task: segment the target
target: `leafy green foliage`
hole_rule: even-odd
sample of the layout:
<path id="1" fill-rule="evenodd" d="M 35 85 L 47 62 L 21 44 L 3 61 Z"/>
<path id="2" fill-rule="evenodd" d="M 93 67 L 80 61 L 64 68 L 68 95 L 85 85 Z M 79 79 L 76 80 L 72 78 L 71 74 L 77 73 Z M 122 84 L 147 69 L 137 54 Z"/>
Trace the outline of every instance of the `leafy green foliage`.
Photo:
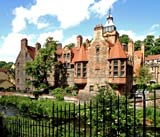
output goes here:
<path id="1" fill-rule="evenodd" d="M 151 81 L 152 75 L 149 71 L 149 69 L 145 66 L 144 66 L 140 68 L 139 73 L 139 74 L 136 80 L 139 87 L 139 88 L 143 88 L 143 86 L 147 84 L 148 81 L 149 83 L 150 79 Z"/>
<path id="2" fill-rule="evenodd" d="M 124 34 L 120 36 L 120 42 L 126 45 L 128 45 L 129 40 L 129 36 L 126 34 Z"/>
<path id="3" fill-rule="evenodd" d="M 33 81 L 32 82 L 33 86 L 37 89 L 45 89 L 49 88 L 49 84 L 47 78 L 49 77 L 49 73 L 51 73 L 54 66 L 55 68 L 57 64 L 56 56 L 55 51 L 56 53 L 56 41 L 54 41 L 52 37 L 50 37 L 46 39 L 45 47 L 40 49 L 39 52 L 36 56 L 34 60 L 35 61 L 27 62 L 26 67 L 26 72 L 29 76 L 33 77 Z"/>
<path id="4" fill-rule="evenodd" d="M 4 61 L 0 61 L 0 68 L 4 68 L 9 70 L 12 66 L 14 63 L 12 62 L 8 62 L 8 63 Z"/>
<path id="5" fill-rule="evenodd" d="M 56 97 L 56 100 L 61 101 L 65 100 L 64 99 L 65 90 L 61 88 L 56 88 L 54 89 L 49 93 Z"/>
<path id="6" fill-rule="evenodd" d="M 144 38 L 145 52 L 145 56 L 147 56 L 153 54 L 152 50 L 153 52 L 154 42 L 154 36 L 152 35 L 147 35 L 145 39 Z"/>
<path id="7" fill-rule="evenodd" d="M 141 50 L 141 46 L 142 42 L 141 40 L 138 40 L 134 42 L 134 49 L 135 51 L 140 50 Z"/>
<path id="8" fill-rule="evenodd" d="M 93 122 L 92 123 L 93 127 L 95 128 L 95 132 L 97 132 L 102 135 L 102 134 L 105 136 L 109 135 L 112 136 L 117 136 L 119 133 L 119 136 L 121 136 L 125 135 L 126 131 L 126 129 L 129 135 L 133 135 L 134 116 L 133 109 L 129 103 L 127 103 L 127 98 L 124 96 L 117 96 L 116 94 L 109 85 L 108 83 L 105 88 L 99 88 L 97 96 L 94 98 L 93 103 L 95 107 L 94 108 L 92 114 L 88 113 L 86 114 L 89 114 L 88 117 L 92 115 Z M 137 125 L 139 124 L 139 120 L 137 118 L 136 121 Z M 126 118 L 127 120 L 127 130 L 126 127 Z M 105 127 L 105 131 L 104 129 Z"/>

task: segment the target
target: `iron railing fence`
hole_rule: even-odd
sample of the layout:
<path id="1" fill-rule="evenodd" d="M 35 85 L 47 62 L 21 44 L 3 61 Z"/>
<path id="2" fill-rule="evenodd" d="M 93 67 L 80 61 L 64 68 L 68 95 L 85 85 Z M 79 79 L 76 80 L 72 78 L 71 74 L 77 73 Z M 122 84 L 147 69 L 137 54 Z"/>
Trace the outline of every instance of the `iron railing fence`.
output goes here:
<path id="1" fill-rule="evenodd" d="M 68 105 L 61 106 L 57 106 L 53 104 L 53 117 L 46 119 L 35 119 L 19 117 L 8 117 L 3 119 L 3 125 L 7 129 L 10 136 L 17 137 L 160 137 L 160 108 L 159 106 L 160 100 L 157 96 L 155 90 L 149 98 L 144 92 L 141 99 L 134 98 L 130 99 L 127 97 L 123 97 L 117 96 L 117 98 L 100 99 L 97 101 L 93 101 L 76 104 L 76 103 Z"/>

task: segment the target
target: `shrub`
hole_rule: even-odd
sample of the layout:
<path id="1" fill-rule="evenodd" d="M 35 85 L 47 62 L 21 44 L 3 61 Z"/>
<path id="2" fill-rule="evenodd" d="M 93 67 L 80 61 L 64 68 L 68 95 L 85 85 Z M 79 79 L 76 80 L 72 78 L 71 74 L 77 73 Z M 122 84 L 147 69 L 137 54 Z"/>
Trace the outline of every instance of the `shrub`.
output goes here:
<path id="1" fill-rule="evenodd" d="M 67 94 L 71 94 L 73 89 L 73 88 L 69 86 L 65 88 L 65 91 Z"/>
<path id="2" fill-rule="evenodd" d="M 64 99 L 64 95 L 60 94 L 56 94 L 55 96 L 57 101 L 63 101 Z"/>
<path id="3" fill-rule="evenodd" d="M 34 95 L 37 100 L 41 94 L 42 96 L 42 91 L 34 91 L 33 94 Z"/>
<path id="4" fill-rule="evenodd" d="M 51 91 L 51 95 L 53 95 L 53 96 L 57 94 L 64 94 L 64 90 L 61 88 L 55 88 L 55 89 Z"/>

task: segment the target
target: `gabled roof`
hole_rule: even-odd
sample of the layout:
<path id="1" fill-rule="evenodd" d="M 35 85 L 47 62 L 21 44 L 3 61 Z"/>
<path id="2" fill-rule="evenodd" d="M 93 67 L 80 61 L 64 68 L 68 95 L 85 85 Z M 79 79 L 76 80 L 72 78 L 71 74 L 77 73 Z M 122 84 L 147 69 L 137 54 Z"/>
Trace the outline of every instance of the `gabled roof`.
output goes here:
<path id="1" fill-rule="evenodd" d="M 145 57 L 145 61 L 148 61 L 160 59 L 160 54 L 156 54 L 158 55 L 150 55 L 147 57 Z"/>
<path id="2" fill-rule="evenodd" d="M 111 49 L 110 50 L 109 59 L 126 59 L 127 57 L 127 56 L 123 48 L 122 47 L 121 43 L 120 42 L 118 38 L 114 46 L 110 47 Z"/>
<path id="3" fill-rule="evenodd" d="M 85 61 L 88 61 L 87 58 L 86 50 L 88 49 L 84 48 L 84 45 L 82 45 L 79 50 L 77 55 L 75 55 L 75 60 L 74 58 L 75 62 Z"/>
<path id="4" fill-rule="evenodd" d="M 30 55 L 33 60 L 35 56 L 35 47 L 27 46 L 26 45 L 27 50 Z"/>
<path id="5" fill-rule="evenodd" d="M 71 52 L 73 56 L 71 62 L 72 63 L 74 63 L 75 62 L 77 57 L 76 57 L 78 54 L 80 49 L 76 47 L 73 47 L 71 50 Z"/>

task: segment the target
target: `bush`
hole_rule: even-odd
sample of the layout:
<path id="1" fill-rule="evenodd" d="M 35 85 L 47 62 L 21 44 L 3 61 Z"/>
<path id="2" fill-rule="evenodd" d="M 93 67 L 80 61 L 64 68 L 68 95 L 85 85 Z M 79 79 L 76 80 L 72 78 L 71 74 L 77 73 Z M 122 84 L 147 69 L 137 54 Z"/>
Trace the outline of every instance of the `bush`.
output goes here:
<path id="1" fill-rule="evenodd" d="M 71 94 L 73 89 L 73 88 L 68 86 L 68 87 L 65 88 L 65 92 L 68 94 Z"/>
<path id="2" fill-rule="evenodd" d="M 33 94 L 34 95 L 37 100 L 41 94 L 42 96 L 42 91 L 34 91 Z"/>
<path id="3" fill-rule="evenodd" d="M 56 94 L 55 96 L 57 101 L 63 101 L 64 99 L 64 95 L 60 94 Z"/>
<path id="4" fill-rule="evenodd" d="M 51 91 L 51 95 L 53 95 L 53 96 L 57 94 L 64 94 L 64 90 L 61 88 L 55 88 L 55 89 Z"/>

